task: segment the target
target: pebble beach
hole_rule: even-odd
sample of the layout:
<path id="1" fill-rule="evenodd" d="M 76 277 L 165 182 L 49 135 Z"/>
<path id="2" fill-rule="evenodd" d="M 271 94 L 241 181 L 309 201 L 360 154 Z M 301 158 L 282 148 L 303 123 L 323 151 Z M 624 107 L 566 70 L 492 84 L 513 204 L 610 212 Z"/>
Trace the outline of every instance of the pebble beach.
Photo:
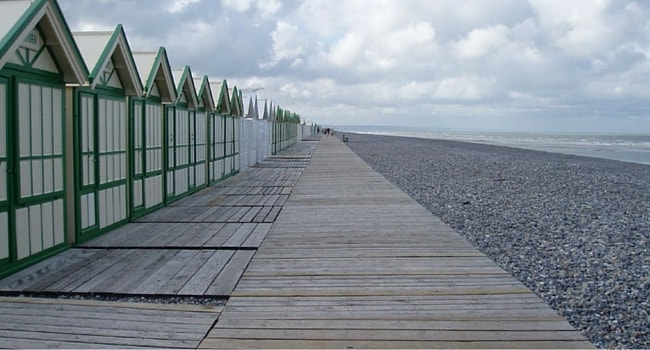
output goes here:
<path id="1" fill-rule="evenodd" d="M 538 295 L 600 348 L 650 348 L 650 171 L 650 165 L 639 164 L 463 142 L 347 133 L 350 141 L 346 144 L 373 168 L 450 226 Z"/>

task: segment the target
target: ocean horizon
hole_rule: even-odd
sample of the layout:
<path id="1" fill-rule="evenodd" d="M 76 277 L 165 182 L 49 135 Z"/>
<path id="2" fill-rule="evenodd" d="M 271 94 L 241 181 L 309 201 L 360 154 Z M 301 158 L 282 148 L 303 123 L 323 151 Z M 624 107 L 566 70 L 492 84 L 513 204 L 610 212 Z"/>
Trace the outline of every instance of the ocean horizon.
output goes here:
<path id="1" fill-rule="evenodd" d="M 379 135 L 411 137 L 430 139 L 451 140 L 520 148 L 541 151 L 599 158 L 650 165 L 650 133 L 618 133 L 542 132 L 509 132 L 477 130 L 427 129 L 404 127 L 378 126 L 339 126 L 334 129 L 343 132 L 348 132 Z"/>

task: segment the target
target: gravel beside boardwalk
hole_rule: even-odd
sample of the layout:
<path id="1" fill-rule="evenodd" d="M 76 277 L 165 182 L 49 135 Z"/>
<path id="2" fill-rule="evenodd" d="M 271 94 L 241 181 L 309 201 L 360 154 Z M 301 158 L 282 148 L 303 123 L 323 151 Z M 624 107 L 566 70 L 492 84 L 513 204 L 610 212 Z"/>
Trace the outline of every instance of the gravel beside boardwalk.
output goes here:
<path id="1" fill-rule="evenodd" d="M 440 218 L 536 293 L 585 334 L 597 347 L 618 348 L 650 348 L 650 244 L 650 166 L 599 159 L 459 142 L 383 136 L 348 134 L 350 141 L 346 144 L 372 167 Z"/>

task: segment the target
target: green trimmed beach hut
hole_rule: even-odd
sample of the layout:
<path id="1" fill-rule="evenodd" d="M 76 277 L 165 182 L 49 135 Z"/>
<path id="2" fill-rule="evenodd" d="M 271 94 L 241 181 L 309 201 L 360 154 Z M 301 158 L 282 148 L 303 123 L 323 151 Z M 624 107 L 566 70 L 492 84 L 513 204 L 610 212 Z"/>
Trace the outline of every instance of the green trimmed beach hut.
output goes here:
<path id="1" fill-rule="evenodd" d="M 257 100 L 258 107 L 258 111 L 260 119 L 258 134 L 258 139 L 257 162 L 258 163 L 262 162 L 265 158 L 271 155 L 271 136 L 272 122 L 270 119 L 268 104 L 269 104 L 267 100 Z"/>
<path id="2" fill-rule="evenodd" d="M 243 114 L 241 100 L 241 96 L 236 86 L 232 88 L 230 107 L 231 111 L 230 115 L 226 116 L 225 127 L 226 142 L 225 151 L 225 177 L 230 176 L 239 172 L 239 156 L 240 126 L 241 118 Z"/>
<path id="3" fill-rule="evenodd" d="M 209 130 L 208 137 L 209 161 L 208 165 L 209 171 L 209 183 L 213 184 L 225 177 L 225 156 L 226 140 L 225 125 L 231 113 L 229 91 L 227 81 L 225 80 L 219 83 L 214 82 L 210 84 L 213 92 L 215 109 L 209 117 Z"/>
<path id="4" fill-rule="evenodd" d="M 198 105 L 196 90 L 192 77 L 191 71 L 189 66 L 185 66 L 181 68 L 171 69 L 176 86 L 176 93 L 177 97 L 174 105 L 167 108 L 167 119 L 165 127 L 166 131 L 165 145 L 166 153 L 166 183 L 167 189 L 165 201 L 169 203 L 190 193 L 191 188 L 195 185 L 190 183 L 190 143 L 191 135 L 190 126 L 191 124 L 190 119 Z"/>
<path id="5" fill-rule="evenodd" d="M 165 107 L 176 102 L 176 90 L 171 69 L 165 48 L 161 47 L 156 51 L 137 51 L 132 53 L 144 87 L 143 98 L 132 98 L 133 114 L 129 122 L 129 134 L 131 147 L 129 147 L 130 165 L 130 190 L 131 194 L 130 211 L 132 218 L 138 217 L 159 208 L 164 205 L 165 185 L 163 169 L 164 155 L 163 141 Z"/>
<path id="6" fill-rule="evenodd" d="M 208 173 L 207 162 L 208 147 L 207 143 L 208 133 L 208 116 L 213 114 L 215 108 L 214 99 L 209 80 L 207 76 L 193 78 L 195 85 L 198 89 L 198 104 L 194 114 L 193 125 L 189 128 L 195 132 L 191 136 L 190 163 L 190 183 L 194 183 L 195 191 L 207 186 Z"/>
<path id="7" fill-rule="evenodd" d="M 0 278 L 47 257 L 67 247 L 74 237 L 66 236 L 68 219 L 72 214 L 70 198 L 72 172 L 72 145 L 67 142 L 71 133 L 70 118 L 65 107 L 66 85 L 82 85 L 87 82 L 88 72 L 59 7 L 54 0 L 14 1 L 0 1 Z"/>
<path id="8" fill-rule="evenodd" d="M 80 32 L 72 34 L 88 67 L 92 67 L 89 76 L 89 85 L 75 89 L 74 98 L 75 161 L 76 165 L 75 184 L 76 242 L 83 242 L 126 222 L 129 217 L 129 206 L 127 177 L 128 172 L 127 153 L 128 148 L 127 125 L 130 114 L 128 100 L 129 96 L 141 98 L 143 89 L 137 69 L 122 25 L 117 25 L 114 31 Z"/>

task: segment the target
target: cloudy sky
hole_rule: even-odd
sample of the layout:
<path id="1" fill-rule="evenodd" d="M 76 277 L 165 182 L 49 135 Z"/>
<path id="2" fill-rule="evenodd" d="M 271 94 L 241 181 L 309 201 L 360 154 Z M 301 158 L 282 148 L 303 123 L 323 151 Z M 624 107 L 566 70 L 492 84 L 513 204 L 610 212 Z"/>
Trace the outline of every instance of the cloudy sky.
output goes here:
<path id="1" fill-rule="evenodd" d="M 72 30 L 111 30 L 119 23 L 123 24 L 133 50 L 155 49 L 160 46 L 166 47 L 172 66 L 189 65 L 195 74 L 208 75 L 211 80 L 227 79 L 231 87 L 260 88 L 259 97 L 271 99 L 281 106 L 323 125 L 396 125 L 432 128 L 483 129 L 510 131 L 616 131 L 650 133 L 650 1 L 610 0 L 247 0 L 58 0 Z"/>

